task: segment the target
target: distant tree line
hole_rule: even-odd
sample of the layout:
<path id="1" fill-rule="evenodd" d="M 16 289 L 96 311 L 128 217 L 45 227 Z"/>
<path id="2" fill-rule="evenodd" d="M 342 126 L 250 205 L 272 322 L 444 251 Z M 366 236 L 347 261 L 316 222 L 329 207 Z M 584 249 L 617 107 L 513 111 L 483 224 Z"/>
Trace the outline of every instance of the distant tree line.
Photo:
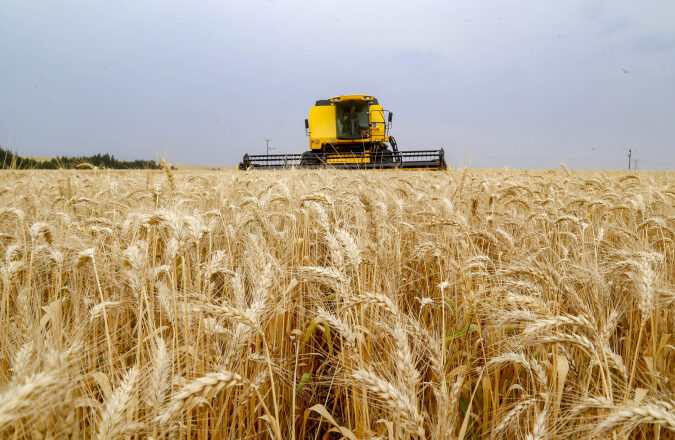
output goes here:
<path id="1" fill-rule="evenodd" d="M 89 168 L 94 167 L 112 169 L 162 169 L 158 162 L 151 160 L 141 160 L 127 161 L 117 160 L 114 155 L 106 154 L 97 154 L 92 156 L 72 157 L 61 156 L 53 158 L 47 161 L 42 161 L 20 156 L 10 151 L 0 147 L 0 169 L 58 169 Z"/>

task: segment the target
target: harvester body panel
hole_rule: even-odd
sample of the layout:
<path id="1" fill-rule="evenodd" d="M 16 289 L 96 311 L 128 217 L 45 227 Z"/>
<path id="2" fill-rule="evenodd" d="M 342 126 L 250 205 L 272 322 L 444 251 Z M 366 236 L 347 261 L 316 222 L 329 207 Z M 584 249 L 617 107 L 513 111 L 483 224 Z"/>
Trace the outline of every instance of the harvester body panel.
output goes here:
<path id="1" fill-rule="evenodd" d="M 319 150 L 326 144 L 333 142 L 336 138 L 337 127 L 335 107 L 331 105 L 318 105 L 311 107 L 309 114 L 309 141 L 311 150 Z"/>

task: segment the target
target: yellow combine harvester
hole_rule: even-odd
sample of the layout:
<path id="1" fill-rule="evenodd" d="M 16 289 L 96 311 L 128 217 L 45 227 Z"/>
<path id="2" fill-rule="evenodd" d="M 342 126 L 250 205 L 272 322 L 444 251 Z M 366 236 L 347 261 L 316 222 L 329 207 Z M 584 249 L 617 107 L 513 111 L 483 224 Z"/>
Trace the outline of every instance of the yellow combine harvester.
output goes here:
<path id="1" fill-rule="evenodd" d="M 344 95 L 325 100 L 318 100 L 309 113 L 309 119 L 305 119 L 305 127 L 309 140 L 310 150 L 300 154 L 245 155 L 238 168 L 244 170 L 251 169 L 304 168 L 373 169 L 447 169 L 443 150 L 399 151 L 394 137 L 389 135 L 393 114 L 383 108 L 373 96 L 365 95 Z"/>

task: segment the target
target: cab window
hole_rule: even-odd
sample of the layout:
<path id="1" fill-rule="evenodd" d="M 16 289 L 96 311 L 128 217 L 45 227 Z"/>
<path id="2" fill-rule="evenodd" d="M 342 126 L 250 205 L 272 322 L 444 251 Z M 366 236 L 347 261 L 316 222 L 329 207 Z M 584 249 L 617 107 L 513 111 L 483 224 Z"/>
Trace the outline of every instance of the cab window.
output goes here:
<path id="1" fill-rule="evenodd" d="M 337 129 L 337 135 L 338 139 L 361 139 L 369 137 L 369 118 L 368 111 L 369 107 L 367 102 L 346 101 L 348 102 L 341 102 L 336 105 Z"/>

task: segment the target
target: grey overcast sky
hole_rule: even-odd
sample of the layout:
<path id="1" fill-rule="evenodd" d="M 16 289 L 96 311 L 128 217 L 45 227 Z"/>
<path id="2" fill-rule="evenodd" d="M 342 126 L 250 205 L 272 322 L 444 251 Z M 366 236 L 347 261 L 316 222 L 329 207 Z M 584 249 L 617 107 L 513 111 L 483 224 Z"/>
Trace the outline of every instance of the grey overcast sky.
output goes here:
<path id="1" fill-rule="evenodd" d="M 265 137 L 279 153 L 307 150 L 303 121 L 315 100 L 350 93 L 373 94 L 395 114 L 393 132 L 401 149 L 444 147 L 451 166 L 559 168 L 561 161 L 574 168 L 626 168 L 628 147 L 633 149 L 638 168 L 675 169 L 675 3 L 671 0 L 570 0 L 469 0 L 465 1 L 263 0 L 178 1 L 4 0 L 0 3 L 0 144 L 27 156 L 84 155 L 109 152 L 122 159 L 165 157 L 176 163 L 236 164 L 245 152 L 265 152 Z"/>

